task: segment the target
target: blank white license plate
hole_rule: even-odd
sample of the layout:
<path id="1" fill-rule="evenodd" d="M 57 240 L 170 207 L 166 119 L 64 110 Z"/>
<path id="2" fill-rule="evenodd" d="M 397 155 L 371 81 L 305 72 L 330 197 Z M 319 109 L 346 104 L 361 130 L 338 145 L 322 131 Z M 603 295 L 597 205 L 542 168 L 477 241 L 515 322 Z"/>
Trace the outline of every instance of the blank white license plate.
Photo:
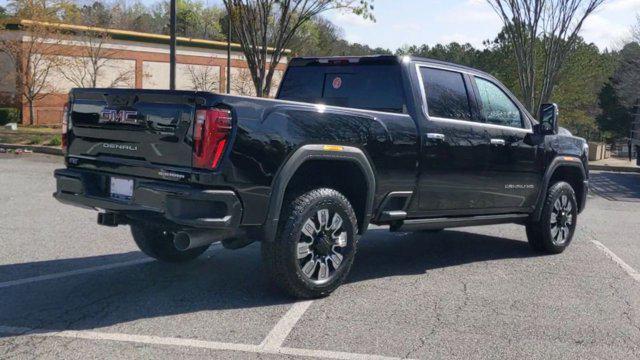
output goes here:
<path id="1" fill-rule="evenodd" d="M 129 179 L 125 179 L 113 177 L 110 177 L 110 196 L 115 199 L 127 201 L 131 199 L 133 195 L 133 191 L 134 181 Z"/>

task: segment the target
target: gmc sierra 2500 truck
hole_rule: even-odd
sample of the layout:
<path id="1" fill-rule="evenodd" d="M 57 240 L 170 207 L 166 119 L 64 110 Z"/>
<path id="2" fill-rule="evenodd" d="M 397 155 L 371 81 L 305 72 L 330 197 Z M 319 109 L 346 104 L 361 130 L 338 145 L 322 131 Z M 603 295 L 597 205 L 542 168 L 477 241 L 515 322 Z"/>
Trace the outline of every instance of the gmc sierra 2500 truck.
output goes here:
<path id="1" fill-rule="evenodd" d="M 422 58 L 377 56 L 337 58 L 292 58 L 275 100 L 203 92 L 123 89 L 72 89 L 65 115 L 66 168 L 54 171 L 58 188 L 54 195 L 60 202 L 100 210 L 97 223 L 108 226 L 129 225 L 135 242 L 144 253 L 161 261 L 178 262 L 194 259 L 219 240 L 226 248 L 239 248 L 260 240 L 264 265 L 275 283 L 291 295 L 303 298 L 326 296 L 343 283 L 353 263 L 359 239 L 371 224 L 390 225 L 390 231 L 433 231 L 453 227 L 507 223 L 523 224 L 533 250 L 559 254 L 570 244 L 576 228 L 577 216 L 585 206 L 588 191 L 587 144 L 557 125 L 558 108 L 553 104 L 542 105 L 538 123 L 506 88 L 491 75 L 466 67 Z"/>

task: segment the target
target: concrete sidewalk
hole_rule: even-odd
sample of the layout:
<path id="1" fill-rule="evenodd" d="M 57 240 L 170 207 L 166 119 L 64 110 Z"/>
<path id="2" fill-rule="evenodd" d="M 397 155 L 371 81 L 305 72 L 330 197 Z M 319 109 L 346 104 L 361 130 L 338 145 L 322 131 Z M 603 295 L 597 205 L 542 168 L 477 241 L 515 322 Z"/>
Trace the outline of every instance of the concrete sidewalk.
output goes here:
<path id="1" fill-rule="evenodd" d="M 589 169 L 592 170 L 615 171 L 618 172 L 640 172 L 640 167 L 636 165 L 635 158 L 633 161 L 629 161 L 628 158 L 615 158 L 611 158 L 589 162 Z"/>

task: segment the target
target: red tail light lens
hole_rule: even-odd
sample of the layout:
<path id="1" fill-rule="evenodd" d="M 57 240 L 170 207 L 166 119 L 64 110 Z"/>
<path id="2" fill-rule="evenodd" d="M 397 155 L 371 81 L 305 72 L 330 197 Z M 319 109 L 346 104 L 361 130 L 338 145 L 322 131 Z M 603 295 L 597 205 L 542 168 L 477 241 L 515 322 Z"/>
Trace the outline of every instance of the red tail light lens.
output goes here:
<path id="1" fill-rule="evenodd" d="M 63 149 L 66 149 L 68 145 L 68 141 L 69 121 L 69 103 L 66 103 L 63 108 L 62 119 L 61 140 L 61 145 Z"/>
<path id="2" fill-rule="evenodd" d="M 193 166 L 197 168 L 206 169 L 214 169 L 218 166 L 228 142 L 228 138 L 232 128 L 232 121 L 231 112 L 226 109 L 219 109 L 205 109 L 196 111 L 196 120 L 194 130 Z"/>

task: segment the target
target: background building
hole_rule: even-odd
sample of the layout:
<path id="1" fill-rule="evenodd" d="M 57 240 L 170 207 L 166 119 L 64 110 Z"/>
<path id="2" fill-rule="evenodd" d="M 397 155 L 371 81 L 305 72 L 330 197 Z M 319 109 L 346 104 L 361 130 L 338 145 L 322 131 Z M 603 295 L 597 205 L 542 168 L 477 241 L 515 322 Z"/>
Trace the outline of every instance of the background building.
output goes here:
<path id="1" fill-rule="evenodd" d="M 68 92 L 75 87 L 108 87 L 154 89 L 169 89 L 169 36 L 147 33 L 64 24 L 43 23 L 25 20 L 9 24 L 0 34 L 0 39 L 14 41 L 23 50 L 23 54 L 12 54 L 0 52 L 0 101 L 5 105 L 11 105 L 22 108 L 22 124 L 39 125 L 59 125 Z M 194 90 L 218 92 L 226 92 L 227 42 L 178 37 L 176 88 L 180 90 Z M 241 95 L 255 95 L 255 89 L 239 44 L 231 43 L 231 93 Z M 26 85 L 20 81 L 20 76 L 43 80 L 37 87 L 41 92 L 33 102 L 33 124 L 29 115 L 31 108 L 19 88 Z M 275 95 L 288 59 L 284 59 L 276 68 L 271 95 Z M 52 29 L 45 32 L 40 29 Z M 30 65 L 26 58 L 31 58 Z"/>

